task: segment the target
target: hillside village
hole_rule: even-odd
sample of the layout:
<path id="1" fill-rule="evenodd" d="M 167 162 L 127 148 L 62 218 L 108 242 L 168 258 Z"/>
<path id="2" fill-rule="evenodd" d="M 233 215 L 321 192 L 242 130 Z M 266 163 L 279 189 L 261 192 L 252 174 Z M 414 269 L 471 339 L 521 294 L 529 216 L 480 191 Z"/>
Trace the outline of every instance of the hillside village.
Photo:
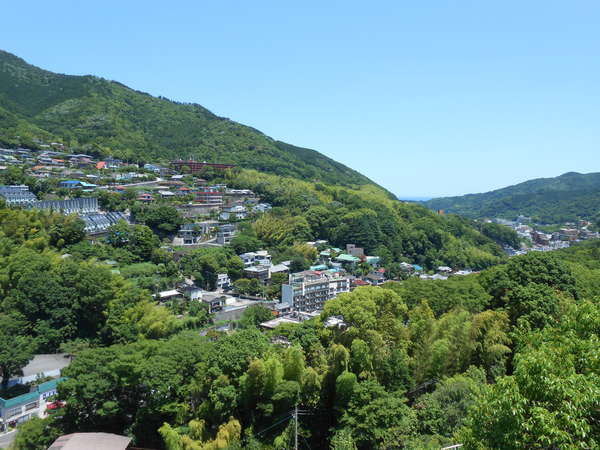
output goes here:
<path id="1" fill-rule="evenodd" d="M 128 163 L 112 158 L 97 159 L 89 155 L 66 153 L 60 144 L 50 143 L 47 150 L 15 149 L 0 149 L 0 174 L 5 180 L 22 179 L 34 180 L 34 189 L 24 183 L 0 185 L 0 196 L 9 207 L 57 212 L 81 219 L 88 244 L 102 246 L 136 223 L 135 208 L 123 207 L 115 198 L 127 197 L 130 205 L 170 207 L 177 214 L 176 227 L 162 234 L 161 249 L 173 255 L 175 261 L 184 261 L 200 249 L 231 248 L 239 229 L 246 223 L 271 210 L 273 206 L 248 189 L 233 189 L 222 183 L 213 184 L 201 176 L 206 173 L 210 177 L 236 167 L 229 165 L 177 160 L 165 165 Z M 391 279 L 403 279 L 413 276 L 427 280 L 444 280 L 453 275 L 468 275 L 473 271 L 442 266 L 428 273 L 418 264 L 400 263 L 401 273 L 391 278 L 378 255 L 368 255 L 363 248 L 350 243 L 344 248 L 331 247 L 325 239 L 302 243 L 302 249 L 308 257 L 304 261 L 276 258 L 263 248 L 252 248 L 236 254 L 236 278 L 227 272 L 211 273 L 215 281 L 198 280 L 183 269 L 148 286 L 157 302 L 183 318 L 192 314 L 198 317 L 198 304 L 207 330 L 212 328 L 221 332 L 231 330 L 247 310 L 258 307 L 265 311 L 258 326 L 271 331 L 283 324 L 297 324 L 319 316 L 328 301 L 362 286 L 379 286 Z M 10 379 L 9 386 L 33 382 L 37 391 L 0 400 L 0 432 L 7 432 L 32 417 L 45 417 L 60 406 L 53 400 L 61 369 L 68 365 L 66 358 L 42 354 L 23 371 L 30 376 Z M 126 275 L 133 267 L 111 259 L 99 261 L 114 273 Z M 333 316 L 325 323 L 329 327 L 344 327 L 343 317 Z M 52 380 L 38 385 L 39 379 Z"/>

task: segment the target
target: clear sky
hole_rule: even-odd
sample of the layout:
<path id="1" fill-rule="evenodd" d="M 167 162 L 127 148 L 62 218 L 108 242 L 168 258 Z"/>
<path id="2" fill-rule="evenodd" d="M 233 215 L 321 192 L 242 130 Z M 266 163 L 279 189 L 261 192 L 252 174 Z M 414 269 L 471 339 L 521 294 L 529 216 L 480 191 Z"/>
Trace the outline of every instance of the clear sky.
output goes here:
<path id="1" fill-rule="evenodd" d="M 454 1 L 441 0 L 387 1 L 200 1 L 107 0 L 103 1 L 3 1 L 0 31 L 0 47 L 44 68 L 61 73 L 92 74 L 119 81 L 137 89 L 176 100 L 200 103 L 215 113 L 255 127 L 276 139 L 315 149 L 358 170 L 400 196 L 441 196 L 486 191 L 536 177 L 558 175 L 568 171 L 591 172 L 600 170 L 600 2 L 552 0 Z"/>

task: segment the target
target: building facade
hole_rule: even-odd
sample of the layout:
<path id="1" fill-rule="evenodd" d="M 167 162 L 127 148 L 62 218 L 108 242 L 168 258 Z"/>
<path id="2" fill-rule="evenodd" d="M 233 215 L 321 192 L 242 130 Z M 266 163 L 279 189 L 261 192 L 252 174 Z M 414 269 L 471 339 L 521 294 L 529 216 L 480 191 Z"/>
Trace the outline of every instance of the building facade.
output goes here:
<path id="1" fill-rule="evenodd" d="M 282 303 L 289 303 L 295 310 L 309 312 L 323 309 L 325 302 L 337 296 L 338 294 L 350 291 L 350 279 L 345 271 L 308 271 L 290 274 L 289 279 L 289 283 L 282 285 Z"/>
<path id="2" fill-rule="evenodd" d="M 0 398 L 0 431 L 7 431 L 9 427 L 13 427 L 34 417 L 45 418 L 47 404 L 50 397 L 57 394 L 57 384 L 66 378 L 59 378 L 41 384 L 35 387 L 31 392 L 9 399 Z"/>

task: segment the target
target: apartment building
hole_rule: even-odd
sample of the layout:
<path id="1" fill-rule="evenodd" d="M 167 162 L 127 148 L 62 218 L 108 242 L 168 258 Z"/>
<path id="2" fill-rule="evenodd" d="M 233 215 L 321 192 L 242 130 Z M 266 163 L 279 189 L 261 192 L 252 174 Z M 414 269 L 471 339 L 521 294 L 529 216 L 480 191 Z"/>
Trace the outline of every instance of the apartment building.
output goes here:
<path id="1" fill-rule="evenodd" d="M 292 306 L 295 310 L 308 312 L 312 311 L 321 310 L 326 301 L 336 297 L 338 294 L 350 291 L 350 278 L 345 271 L 340 270 L 313 271 L 309 270 L 301 272 L 290 274 L 288 284 L 282 285 L 282 303 L 287 303 Z"/>

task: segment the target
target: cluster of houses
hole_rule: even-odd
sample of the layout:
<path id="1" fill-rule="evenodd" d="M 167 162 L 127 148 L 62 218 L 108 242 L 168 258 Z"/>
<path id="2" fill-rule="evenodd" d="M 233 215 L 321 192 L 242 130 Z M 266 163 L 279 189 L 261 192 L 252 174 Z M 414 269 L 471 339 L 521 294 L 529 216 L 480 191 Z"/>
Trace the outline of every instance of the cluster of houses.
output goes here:
<path id="1" fill-rule="evenodd" d="M 102 174 L 102 172 L 109 172 L 129 166 L 133 169 L 138 169 L 138 164 L 129 164 L 114 158 L 96 159 L 92 156 L 84 154 L 72 154 L 64 151 L 64 145 L 57 143 L 52 143 L 48 145 L 40 145 L 46 147 L 50 149 L 36 150 L 24 148 L 10 149 L 0 149 L 0 170 L 5 169 L 10 165 L 27 167 L 29 174 L 35 178 L 66 177 L 72 176 L 96 180 L 102 178 L 130 178 L 143 177 L 144 175 L 134 171 L 128 174 L 124 172 L 116 174 Z M 96 172 L 97 174 L 83 172 L 90 170 Z"/>
<path id="2" fill-rule="evenodd" d="M 505 248 L 506 252 L 511 256 L 523 254 L 529 251 L 551 251 L 568 247 L 575 242 L 600 238 L 600 233 L 592 231 L 588 228 L 592 225 L 590 221 L 582 220 L 576 223 L 569 223 L 553 232 L 546 232 L 539 230 L 529 217 L 519 216 L 516 221 L 511 221 L 503 219 L 494 219 L 494 222 L 511 228 L 521 237 L 532 243 L 530 246 L 524 246 L 520 249 Z"/>

